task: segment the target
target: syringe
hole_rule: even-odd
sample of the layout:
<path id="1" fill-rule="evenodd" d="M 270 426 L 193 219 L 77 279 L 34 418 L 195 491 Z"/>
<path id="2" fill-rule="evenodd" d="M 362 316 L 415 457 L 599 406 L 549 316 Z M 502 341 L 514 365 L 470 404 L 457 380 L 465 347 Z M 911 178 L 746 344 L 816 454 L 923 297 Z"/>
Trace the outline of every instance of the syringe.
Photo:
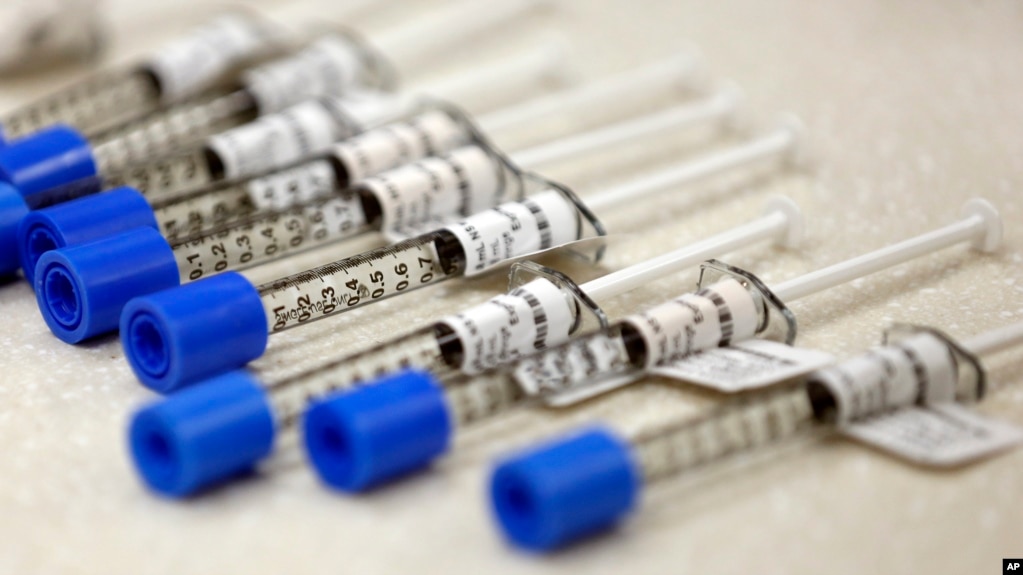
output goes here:
<path id="1" fill-rule="evenodd" d="M 402 367 L 472 373 L 563 342 L 586 329 L 606 324 L 606 318 L 595 302 L 620 295 L 643 284 L 689 267 L 708 257 L 766 241 L 789 246 L 801 240 L 802 222 L 797 205 L 784 198 L 776 198 L 770 202 L 764 215 L 748 223 L 693 244 L 578 285 L 564 275 L 529 262 L 512 269 L 512 292 L 445 318 L 424 329 L 399 337 L 359 354 L 340 358 L 314 369 L 265 387 L 252 375 L 240 370 L 188 389 L 140 410 L 133 419 L 130 435 L 135 464 L 147 484 L 160 493 L 176 496 L 188 495 L 237 475 L 240 470 L 251 468 L 273 451 L 276 437 L 293 430 L 306 403 L 312 399 Z M 178 446 L 168 452 L 153 448 L 159 445 Z M 210 409 L 193 409 L 198 405 L 216 406 Z M 191 433 L 185 430 L 200 428 L 204 431 Z M 268 419 L 255 417 L 267 413 Z"/>
<path id="2" fill-rule="evenodd" d="M 132 66 L 95 75 L 5 115 L 0 120 L 4 137 L 9 140 L 22 137 L 52 124 L 69 124 L 89 136 L 98 135 L 102 130 L 147 114 L 163 106 L 197 95 L 228 79 L 241 66 L 284 52 L 290 45 L 281 29 L 254 13 L 239 11 L 223 15 L 166 45 L 143 62 Z"/>
<path id="3" fill-rule="evenodd" d="M 516 0 L 498 7 L 484 7 L 467 0 L 441 8 L 435 13 L 366 40 L 350 32 L 326 35 L 295 56 L 244 72 L 241 89 L 203 103 L 170 110 L 126 131 L 110 134 L 97 148 L 97 160 L 103 173 L 127 171 L 125 183 L 132 183 L 148 170 L 136 164 L 147 164 L 172 149 L 188 149 L 211 135 L 248 122 L 263 115 L 281 112 L 311 98 L 346 95 L 356 89 L 393 91 L 397 85 L 396 65 L 408 70 L 410 63 L 420 63 L 420 70 L 428 60 L 443 58 L 467 39 L 498 26 L 507 26 L 514 17 L 543 4 L 546 0 Z M 236 140 L 206 143 L 223 161 L 227 180 L 243 176 L 232 172 L 231 160 L 242 151 L 231 148 L 255 143 Z M 314 138 L 317 132 L 309 125 L 304 125 L 309 138 Z M 548 51 L 544 53 L 550 59 L 554 59 Z M 453 21 L 460 23 L 452 30 Z M 329 123 L 329 118 L 318 121 Z"/>
<path id="4" fill-rule="evenodd" d="M 47 250 L 88 242 L 142 226 L 155 226 L 164 230 L 164 223 L 175 219 L 185 207 L 195 214 L 197 205 L 207 207 L 206 220 L 218 220 L 221 226 L 261 210 L 266 212 L 295 200 L 293 192 L 312 196 L 333 189 L 347 189 L 353 175 L 402 164 L 405 157 L 443 152 L 471 139 L 473 128 L 466 114 L 450 105 L 438 102 L 429 105 L 440 109 L 409 121 L 372 128 L 392 117 L 423 106 L 410 97 L 384 101 L 340 99 L 302 104 L 292 109 L 296 114 L 269 115 L 252 124 L 231 130 L 211 139 L 224 138 L 232 142 L 252 138 L 276 142 L 278 152 L 267 155 L 263 146 L 254 147 L 255 154 L 234 155 L 245 159 L 241 174 L 287 164 L 310 155 L 318 159 L 236 185 L 199 190 L 183 197 L 173 194 L 166 198 L 158 194 L 152 209 L 142 194 L 153 189 L 119 188 L 108 194 L 89 195 L 99 187 L 83 188 L 79 183 L 46 192 L 46 197 L 80 195 L 87 196 L 30 212 L 27 204 L 20 206 L 25 215 L 16 233 L 20 263 L 28 280 L 32 281 L 36 261 Z M 547 61 L 557 47 L 549 43 L 532 52 L 495 63 L 486 74 L 440 82 L 440 89 L 457 88 L 468 101 L 478 102 L 482 93 L 513 91 L 516 86 L 549 72 Z M 344 114 L 348 122 L 320 135 L 299 131 L 279 135 L 274 132 L 294 116 L 329 110 Z M 189 222 L 193 234 L 212 229 L 213 225 L 202 226 L 202 218 Z M 13 216 L 17 209 L 11 209 L 3 216 Z M 7 235 L 7 229 L 0 229 L 0 239 Z M 334 157 L 322 158 L 325 151 Z M 11 249 L 1 243 L 0 249 Z"/>
<path id="5" fill-rule="evenodd" d="M 423 105 L 414 95 L 395 96 L 380 98 L 335 98 L 305 102 L 283 112 L 262 117 L 259 121 L 227 131 L 209 139 L 211 147 L 139 168 L 140 178 L 133 190 L 170 201 L 179 197 L 166 190 L 208 184 L 211 179 L 222 180 L 226 175 L 222 170 L 215 177 L 210 165 L 224 165 L 223 157 L 211 151 L 216 142 L 243 143 L 232 148 L 232 176 L 237 177 L 282 167 L 306 158 L 318 158 L 329 152 L 354 151 L 343 140 L 360 131 L 393 119 Z M 31 282 L 35 261 L 44 251 L 67 245 L 54 218 L 67 217 L 75 241 L 81 243 L 143 225 L 152 225 L 153 215 L 145 199 L 118 194 L 113 197 L 129 200 L 122 206 L 111 197 L 85 198 L 65 207 L 69 200 L 95 194 L 117 177 L 105 182 L 97 177 L 86 177 L 66 185 L 32 194 L 0 185 L 0 252 L 6 255 L 0 262 L 0 273 L 13 273 L 20 264 Z M 446 94 L 459 94 L 471 101 L 495 102 L 503 91 L 549 73 L 551 50 L 557 50 L 557 45 L 545 44 L 533 51 L 496 62 L 483 74 L 472 73 L 468 79 L 461 74 L 434 84 Z M 326 161 L 315 164 L 311 175 L 299 168 L 281 178 L 270 177 L 255 183 L 261 194 L 277 186 L 293 184 L 289 176 L 325 178 L 324 171 L 345 169 L 344 160 Z M 452 121 L 438 123 L 434 117 L 433 128 L 437 139 L 457 138 L 457 134 L 447 127 Z M 415 138 L 415 145 L 397 147 L 402 151 L 428 145 L 429 135 L 416 131 L 396 143 Z M 392 137 L 383 143 L 370 138 L 375 143 L 371 151 L 357 146 L 355 152 L 386 152 L 395 145 Z M 210 197 L 217 219 L 236 215 L 225 211 L 229 204 Z M 237 187 L 224 190 L 200 190 L 193 193 L 198 196 L 206 192 L 232 196 L 238 193 Z M 29 217 L 33 209 L 38 210 L 52 204 L 59 204 L 44 213 Z M 256 207 L 248 203 L 234 204 L 242 212 Z M 360 156 L 348 161 L 349 166 L 364 158 Z M 389 160 L 386 156 L 373 158 L 382 163 Z M 401 155 L 389 159 L 394 162 L 401 161 Z"/>
<path id="6" fill-rule="evenodd" d="M 109 236 L 93 242 L 59 249 L 60 267 L 70 270 L 69 279 L 85 304 L 82 315 L 91 319 L 70 328 L 53 315 L 49 290 L 43 281 L 34 282 L 44 319 L 58 337 L 71 343 L 115 329 L 122 306 L 134 297 L 154 293 L 230 269 L 242 269 L 383 228 L 392 221 L 388 213 L 419 212 L 418 220 L 407 213 L 403 224 L 425 223 L 437 215 L 450 219 L 498 205 L 520 182 L 522 174 L 494 148 L 478 140 L 482 144 L 462 147 L 445 156 L 423 160 L 366 180 L 353 190 L 282 212 L 273 212 L 171 243 L 139 218 L 140 223 L 126 233 Z M 620 123 L 588 134 L 574 136 L 526 150 L 519 157 L 534 163 L 552 162 L 667 129 L 720 121 L 732 112 L 733 100 L 716 98 L 700 105 L 673 109 L 647 117 Z M 26 223 L 54 224 L 55 211 L 73 225 L 64 227 L 76 232 L 82 219 L 87 219 L 75 202 L 32 213 Z M 135 194 L 129 189 L 94 197 L 119 208 L 128 202 L 118 196 Z M 124 257 L 148 262 L 145 270 L 124 269 Z M 151 270 L 161 268 L 178 270 L 174 283 L 168 283 L 169 276 L 155 276 Z M 37 236 L 45 230 L 47 239 L 55 236 L 52 226 L 31 229 Z M 111 287 L 134 286 L 114 297 Z M 153 215 L 142 206 L 138 211 Z M 137 203 L 145 203 L 136 193 Z"/>
<path id="7" fill-rule="evenodd" d="M 453 277 L 479 275 L 519 257 L 560 247 L 605 232 L 588 207 L 604 210 L 623 202 L 636 201 L 671 186 L 679 186 L 757 161 L 783 162 L 798 148 L 799 126 L 789 124 L 739 145 L 607 189 L 592 196 L 584 206 L 568 188 L 549 182 L 542 192 L 469 216 L 461 221 L 397 243 L 256 286 L 237 273 L 229 272 L 159 293 L 136 298 L 127 304 L 121 318 L 122 342 L 131 365 L 144 384 L 155 389 L 168 390 L 242 366 L 263 354 L 269 334 L 282 331 Z M 60 311 L 82 309 L 77 299 L 62 299 L 58 289 L 47 305 Z M 51 260 L 55 287 L 70 276 L 56 259 Z M 220 354 L 207 353 L 210 345 L 224 346 Z M 49 254 L 40 259 L 40 271 Z"/>
<path id="8" fill-rule="evenodd" d="M 346 393 L 333 394 L 314 402 L 304 417 L 305 442 L 311 461 L 326 484 L 347 491 L 361 491 L 423 467 L 447 450 L 456 428 L 474 424 L 515 407 L 543 402 L 568 390 L 588 389 L 606 393 L 612 380 L 618 387 L 639 379 L 645 370 L 702 351 L 767 334 L 781 320 L 790 344 L 795 334 L 795 319 L 782 302 L 811 294 L 958 243 L 969 242 L 986 252 L 997 248 L 1002 230 L 997 213 L 989 203 L 976 199 L 965 206 L 966 216 L 956 223 L 780 284 L 773 293 L 751 274 L 742 273 L 627 318 L 604 329 L 526 357 L 504 370 L 489 372 L 459 385 L 442 386 L 437 376 L 418 371 L 406 372 Z"/>
<path id="9" fill-rule="evenodd" d="M 265 176 L 213 191 L 206 189 L 153 202 L 154 214 L 161 230 L 171 241 L 229 223 L 225 219 L 271 209 L 281 211 L 344 192 L 350 187 L 382 172 L 432 156 L 439 156 L 472 142 L 493 149 L 492 139 L 503 140 L 503 131 L 533 124 L 552 115 L 570 115 L 582 109 L 603 109 L 635 94 L 655 91 L 669 83 L 691 87 L 697 72 L 696 61 L 690 53 L 641 68 L 491 112 L 473 119 L 456 107 L 436 102 L 412 118 L 386 125 L 334 145 L 326 156 Z M 572 138 L 559 138 L 560 152 L 541 147 L 530 153 L 537 158 L 523 157 L 523 151 L 516 152 L 517 163 L 533 166 L 569 154 L 583 154 L 598 146 L 605 147 L 654 129 L 672 129 L 701 109 L 697 107 L 679 108 L 645 116 L 646 122 L 619 123 L 601 130 L 592 130 Z M 489 68 L 500 73 L 490 79 L 484 78 L 480 85 L 497 87 L 514 75 L 505 70 Z M 441 90 L 441 94 L 457 94 L 469 91 L 464 88 Z M 625 126 L 632 126 L 631 135 L 621 129 Z"/>
<path id="10" fill-rule="evenodd" d="M 195 189 L 214 181 L 252 176 L 299 160 L 295 156 L 319 144 L 320 152 L 351 129 L 350 107 L 375 105 L 390 109 L 409 106 L 408 96 L 365 90 L 386 84 L 383 58 L 351 34 L 326 35 L 293 55 L 247 70 L 240 75 L 240 89 L 150 121 L 160 125 L 94 145 L 87 138 L 68 126 L 54 126 L 24 138 L 0 151 L 0 178 L 28 195 L 96 175 L 115 185 L 126 184 L 151 192 Z M 401 35 L 389 36 L 395 50 L 407 50 L 406 45 L 438 35 L 444 39 L 426 43 L 437 48 L 450 47 L 467 37 L 498 24 L 492 9 L 469 0 L 453 6 L 463 17 L 454 31 L 432 19 L 399 30 Z M 160 158 L 183 141 L 178 135 L 168 139 L 167 134 L 188 134 L 187 138 L 195 143 L 220 130 L 239 126 L 263 115 L 262 122 L 213 136 L 194 150 L 135 167 L 134 149 Z M 514 0 L 500 5 L 499 13 L 508 16 L 525 11 L 541 0 Z M 334 98 L 349 95 L 340 105 Z M 352 92 L 361 86 L 362 98 Z M 262 162 L 277 164 L 264 167 Z"/>
<path id="11" fill-rule="evenodd" d="M 852 424 L 902 420 L 912 444 L 926 454 L 921 459 L 905 455 L 915 462 L 940 466 L 960 465 L 1017 445 L 1023 437 L 1018 431 L 1007 438 L 995 439 L 996 432 L 951 406 L 981 399 L 985 392 L 985 372 L 979 357 L 1023 344 L 1023 322 L 982 333 L 960 343 L 935 330 L 916 328 L 870 352 L 811 374 L 806 384 L 761 393 L 720 406 L 703 415 L 625 435 L 602 425 L 546 442 L 498 462 L 490 479 L 490 500 L 500 529 L 513 544 L 532 551 L 549 551 L 609 529 L 633 512 L 643 489 L 652 483 L 803 434 L 845 430 Z M 940 451 L 942 456 L 928 462 L 927 451 Z"/>

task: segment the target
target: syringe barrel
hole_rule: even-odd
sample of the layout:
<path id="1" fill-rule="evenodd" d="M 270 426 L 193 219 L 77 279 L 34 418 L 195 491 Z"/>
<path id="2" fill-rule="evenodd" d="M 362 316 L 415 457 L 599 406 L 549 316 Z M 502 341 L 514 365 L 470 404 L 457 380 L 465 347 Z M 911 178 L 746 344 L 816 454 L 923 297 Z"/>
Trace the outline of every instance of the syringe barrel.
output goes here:
<path id="1" fill-rule="evenodd" d="M 201 145 L 206 138 L 215 134 L 238 127 L 254 120 L 257 116 L 251 96 L 245 91 L 234 91 L 196 103 L 184 103 L 166 110 L 141 122 L 131 123 L 92 139 L 95 143 L 93 152 L 97 162 L 99 173 L 114 174 L 174 153 L 179 153 Z"/>
<path id="2" fill-rule="evenodd" d="M 282 52 L 287 44 L 281 31 L 269 22 L 252 13 L 235 12 L 223 15 L 164 46 L 138 66 L 99 74 L 47 96 L 4 116 L 2 122 L 4 136 L 9 139 L 25 135 L 51 124 L 62 123 L 71 125 L 87 136 L 99 136 L 102 132 L 155 110 L 160 106 L 177 102 L 205 91 L 233 75 L 240 65 Z"/>
<path id="3" fill-rule="evenodd" d="M 748 290 L 735 280 L 725 280 L 693 294 L 686 294 L 641 313 L 631 315 L 605 330 L 573 340 L 565 344 L 522 359 L 514 367 L 515 376 L 528 394 L 550 396 L 566 392 L 600 387 L 601 382 L 621 376 L 640 373 L 643 369 L 685 357 L 694 353 L 752 337 L 756 332 L 759 316 L 755 300 Z"/>
<path id="4" fill-rule="evenodd" d="M 384 298 L 441 281 L 462 272 L 464 261 L 460 244 L 448 231 L 433 232 L 296 274 L 258 287 L 267 321 L 267 331 L 272 333 L 287 329 Z"/>
<path id="5" fill-rule="evenodd" d="M 169 240 L 173 241 L 188 234 L 196 234 L 216 226 L 224 226 L 233 220 L 259 212 L 284 211 L 294 207 L 310 206 L 370 177 L 390 171 L 424 158 L 448 152 L 467 142 L 468 134 L 453 118 L 440 110 L 431 110 L 406 121 L 387 124 L 333 144 L 326 156 L 232 185 L 157 200 L 153 206 L 156 217 Z M 428 174 L 432 174 L 432 163 L 428 160 L 422 167 Z"/>
<path id="6" fill-rule="evenodd" d="M 892 344 L 878 347 L 866 353 L 813 373 L 808 379 L 808 390 L 816 416 L 823 421 L 841 426 L 889 411 L 917 404 L 925 405 L 977 398 L 977 386 L 963 386 L 960 382 L 957 360 L 947 342 L 930 332 L 923 331 Z"/>
<path id="7" fill-rule="evenodd" d="M 255 216 L 227 226 L 222 229 L 189 236 L 171 245 L 180 273 L 182 282 L 193 281 L 212 274 L 230 269 L 239 270 L 276 260 L 301 250 L 309 249 L 366 233 L 375 229 L 366 222 L 360 198 L 353 193 L 341 193 L 334 197 L 284 211 Z"/>
<path id="8" fill-rule="evenodd" d="M 252 181 L 245 192 L 233 187 L 189 200 L 186 204 L 169 204 L 159 211 L 157 218 L 165 231 L 172 220 L 176 229 L 187 226 L 189 234 L 172 243 L 183 281 L 195 280 L 211 273 L 228 269 L 241 269 L 281 258 L 296 251 L 339 241 L 395 224 L 397 213 L 403 226 L 423 224 L 435 217 L 451 217 L 477 196 L 489 199 L 501 195 L 501 182 L 495 161 L 479 148 L 465 147 L 442 157 L 430 157 L 364 180 L 353 190 L 341 189 L 339 180 L 345 177 L 346 168 L 335 159 L 313 162 L 270 176 Z M 205 227 L 210 220 L 226 222 L 213 229 Z M 301 196 L 310 196 L 312 201 L 294 201 Z M 274 208 L 294 203 L 294 207 L 282 210 Z M 182 221 L 182 210 L 188 210 L 187 218 Z M 247 217 L 240 216 L 245 209 L 252 213 Z"/>
<path id="9" fill-rule="evenodd" d="M 635 459 L 641 468 L 645 484 L 732 456 L 793 437 L 811 428 L 815 421 L 805 388 L 796 388 L 762 393 L 746 400 L 735 400 L 690 420 L 663 428 L 643 431 L 630 441 Z"/>
<path id="10" fill-rule="evenodd" d="M 138 73 L 121 74 L 114 72 L 93 77 L 5 114 L 0 121 L 2 140 L 13 141 L 54 124 L 66 124 L 74 127 L 87 136 L 97 135 L 108 125 L 124 122 L 156 109 L 159 105 L 158 90 L 151 77 Z"/>
<path id="11" fill-rule="evenodd" d="M 412 332 L 388 342 L 336 360 L 268 385 L 270 399 L 279 429 L 289 427 L 296 423 L 309 402 L 334 392 L 346 390 L 365 382 L 370 382 L 384 374 L 403 369 L 423 369 L 445 377 L 450 369 L 445 360 L 441 344 L 434 329 L 430 326 Z"/>
<path id="12" fill-rule="evenodd" d="M 221 15 L 185 36 L 164 46 L 138 67 L 139 71 L 151 77 L 157 87 L 161 104 L 166 105 L 176 103 L 199 94 L 219 84 L 228 82 L 233 84 L 239 71 L 296 49 L 296 44 L 288 31 L 254 11 L 233 11 Z"/>
<path id="13" fill-rule="evenodd" d="M 445 398 L 455 427 L 465 427 L 491 418 L 522 405 L 530 398 L 510 373 L 499 370 L 495 370 L 464 381 L 448 385 L 445 389 Z"/>
<path id="14" fill-rule="evenodd" d="M 131 186 L 154 198 L 194 191 L 218 182 L 250 178 L 295 164 L 330 152 L 332 146 L 406 110 L 410 102 L 402 97 L 378 94 L 351 98 L 325 98 L 303 102 L 280 113 L 263 116 L 255 121 L 212 136 L 200 148 L 137 165 L 118 173 L 104 174 L 112 183 Z M 97 151 L 117 153 L 113 147 L 102 147 Z"/>

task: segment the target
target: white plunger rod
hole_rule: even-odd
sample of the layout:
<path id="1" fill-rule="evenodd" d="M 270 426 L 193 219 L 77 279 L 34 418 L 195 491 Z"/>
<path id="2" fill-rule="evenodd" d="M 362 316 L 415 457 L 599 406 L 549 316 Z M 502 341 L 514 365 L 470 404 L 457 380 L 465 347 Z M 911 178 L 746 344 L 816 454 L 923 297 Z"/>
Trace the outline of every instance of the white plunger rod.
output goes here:
<path id="1" fill-rule="evenodd" d="M 584 200 L 591 209 L 598 211 L 624 202 L 635 201 L 669 186 L 689 184 L 720 173 L 724 171 L 772 156 L 782 156 L 792 151 L 798 142 L 799 127 L 792 124 L 786 125 L 770 133 L 729 149 L 704 156 L 670 169 L 664 170 L 625 184 L 588 196 Z"/>
<path id="2" fill-rule="evenodd" d="M 798 205 L 786 198 L 774 198 L 764 215 L 748 223 L 718 234 L 697 243 L 645 261 L 582 284 L 580 289 L 595 300 L 612 297 L 640 287 L 664 276 L 696 265 L 703 261 L 764 240 L 773 239 L 780 242 L 786 238 L 792 229 L 802 227 L 802 219 Z"/>
<path id="3" fill-rule="evenodd" d="M 1023 322 L 1017 322 L 978 334 L 961 342 L 962 346 L 968 351 L 977 355 L 993 354 L 1023 344 Z"/>
<path id="4" fill-rule="evenodd" d="M 480 119 L 480 124 L 486 131 L 509 129 L 580 108 L 590 109 L 616 106 L 620 101 L 631 99 L 637 94 L 654 91 L 695 78 L 698 70 L 697 57 L 690 51 L 677 56 L 643 67 L 540 98 L 532 99 L 517 106 L 505 109 Z"/>
<path id="5" fill-rule="evenodd" d="M 564 44 L 556 38 L 536 45 L 529 50 L 482 65 L 467 71 L 463 71 L 417 84 L 413 91 L 421 91 L 445 99 L 457 102 L 490 102 L 506 93 L 514 93 L 523 86 L 535 85 L 546 78 L 553 78 L 566 73 L 568 66 L 564 55 Z M 479 105 L 474 105 L 474 109 L 480 109 Z"/>
<path id="6" fill-rule="evenodd" d="M 400 27 L 391 29 L 371 39 L 374 45 L 400 68 L 407 68 L 415 64 L 424 62 L 482 32 L 499 26 L 506 25 L 514 18 L 537 7 L 549 4 L 549 0 L 503 0 L 499 2 L 481 2 L 477 0 L 463 0 L 454 4 L 444 6 Z"/>
<path id="7" fill-rule="evenodd" d="M 783 301 L 790 301 L 822 291 L 957 244 L 968 241 L 986 252 L 997 248 L 988 240 L 994 232 L 1000 236 L 1000 220 L 997 210 L 988 202 L 976 199 L 969 202 L 963 207 L 966 213 L 960 221 L 944 227 L 819 270 L 779 284 L 771 290 Z"/>
<path id="8" fill-rule="evenodd" d="M 739 102 L 738 94 L 729 89 L 696 103 L 674 106 L 668 109 L 554 141 L 514 153 L 512 157 L 515 162 L 535 170 L 540 166 L 561 160 L 565 157 L 583 155 L 599 149 L 604 149 L 630 141 L 654 136 L 664 132 L 696 127 L 704 124 L 722 122 L 734 114 Z"/>

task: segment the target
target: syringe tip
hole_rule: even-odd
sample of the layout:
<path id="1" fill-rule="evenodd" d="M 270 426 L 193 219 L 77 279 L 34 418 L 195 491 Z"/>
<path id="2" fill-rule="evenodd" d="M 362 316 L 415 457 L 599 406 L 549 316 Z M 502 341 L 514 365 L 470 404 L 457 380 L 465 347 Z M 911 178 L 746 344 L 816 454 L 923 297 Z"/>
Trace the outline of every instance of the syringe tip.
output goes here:
<path id="1" fill-rule="evenodd" d="M 179 280 L 177 266 L 170 249 L 163 237 L 152 227 L 136 229 L 81 245 L 47 251 L 39 258 L 34 275 L 34 288 L 39 309 L 52 333 L 66 343 L 78 343 L 92 337 L 116 330 L 123 306 L 134 297 L 178 285 Z"/>
<path id="2" fill-rule="evenodd" d="M 0 277 L 15 273 L 20 266 L 20 259 L 18 253 L 18 230 L 22 220 L 30 213 L 27 205 L 18 190 L 8 184 L 0 183 Z"/>
<path id="3" fill-rule="evenodd" d="M 305 447 L 315 469 L 322 480 L 330 486 L 348 492 L 362 492 L 424 467 L 448 449 L 452 434 L 452 424 L 441 388 L 429 373 L 411 370 L 398 373 L 364 387 L 329 397 L 314 404 L 307 412 L 303 422 Z"/>
<path id="4" fill-rule="evenodd" d="M 97 175 L 97 170 L 90 145 L 83 135 L 68 126 L 57 125 L 39 131 L 10 143 L 0 151 L 0 180 L 14 186 L 25 196 L 34 194 Z"/>
<path id="5" fill-rule="evenodd" d="M 508 458 L 497 466 L 491 478 L 490 487 L 491 502 L 499 523 L 505 534 L 513 543 L 531 551 L 550 551 L 611 527 L 628 514 L 635 505 L 641 485 L 639 471 L 626 444 L 614 434 L 601 428 L 594 428 Z"/>
<path id="6" fill-rule="evenodd" d="M 132 458 L 138 472 L 149 487 L 160 494 L 177 498 L 191 495 L 249 471 L 271 452 L 274 439 L 274 420 L 263 389 L 246 372 L 238 371 L 224 375 L 143 408 L 133 416 L 129 430 L 129 440 Z"/>
<path id="7" fill-rule="evenodd" d="M 21 266 L 28 280 L 33 281 L 36 264 L 45 252 L 64 247 L 80 245 L 131 230 L 144 227 L 157 228 L 158 224 L 148 202 L 141 193 L 131 187 L 122 187 L 105 192 L 65 202 L 29 213 L 24 219 L 18 231 L 18 247 Z M 110 255 L 120 265 L 120 259 Z"/>
<path id="8" fill-rule="evenodd" d="M 120 318 L 121 339 L 127 359 L 136 375 L 146 387 L 162 393 L 169 393 L 185 386 L 241 367 L 262 355 L 268 342 L 266 317 L 258 291 L 247 279 L 235 272 L 227 272 L 189 284 L 138 297 L 126 303 Z"/>

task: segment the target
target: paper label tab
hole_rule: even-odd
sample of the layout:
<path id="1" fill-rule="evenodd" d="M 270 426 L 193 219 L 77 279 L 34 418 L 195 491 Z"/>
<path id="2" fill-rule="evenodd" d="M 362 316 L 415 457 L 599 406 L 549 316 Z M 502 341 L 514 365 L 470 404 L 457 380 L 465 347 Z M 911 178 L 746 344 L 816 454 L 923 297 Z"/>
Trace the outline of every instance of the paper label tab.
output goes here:
<path id="1" fill-rule="evenodd" d="M 714 348 L 670 361 L 650 369 L 649 373 L 729 393 L 765 387 L 796 378 L 833 363 L 834 357 L 818 350 L 802 349 L 771 341 L 754 339 L 724 347 Z"/>
<path id="2" fill-rule="evenodd" d="M 923 407 L 907 407 L 858 422 L 842 428 L 841 432 L 847 436 L 886 452 L 921 465 L 944 468 L 965 464 L 1023 444 L 1023 429 L 1008 423 L 984 417 L 954 403 Z"/>

